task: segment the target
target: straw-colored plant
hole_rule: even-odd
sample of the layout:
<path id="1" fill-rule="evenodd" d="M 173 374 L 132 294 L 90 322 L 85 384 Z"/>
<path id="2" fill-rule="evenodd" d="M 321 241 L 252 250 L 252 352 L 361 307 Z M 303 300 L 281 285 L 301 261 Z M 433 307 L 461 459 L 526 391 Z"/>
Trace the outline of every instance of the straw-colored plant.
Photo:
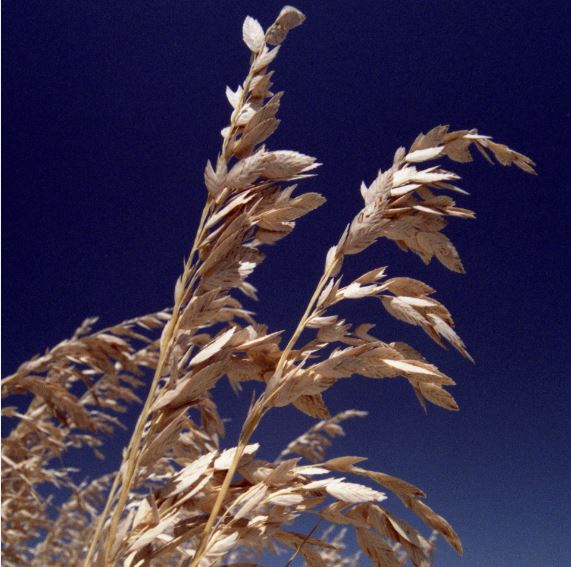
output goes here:
<path id="1" fill-rule="evenodd" d="M 424 502 L 425 493 L 408 482 L 363 467 L 364 457 L 350 456 L 327 459 L 324 452 L 331 439 L 342 432 L 341 421 L 365 414 L 352 410 L 331 417 L 322 394 L 338 381 L 356 375 L 372 378 L 402 377 L 409 382 L 422 406 L 431 403 L 453 411 L 459 409 L 448 389 L 455 382 L 406 343 L 373 337 L 370 323 L 353 324 L 335 315 L 336 303 L 374 296 L 394 318 L 419 327 L 440 345 L 449 344 L 470 359 L 449 313 L 426 283 L 407 277 L 387 277 L 385 268 L 374 268 L 351 282 L 341 281 L 344 258 L 361 252 L 383 237 L 393 241 L 402 249 L 417 254 L 426 264 L 434 257 L 453 272 L 464 271 L 458 253 L 443 231 L 448 217 L 473 218 L 473 212 L 457 206 L 450 194 L 465 194 L 456 184 L 460 176 L 442 166 L 442 161 L 470 162 L 472 147 L 486 158 L 533 173 L 531 160 L 473 129 L 452 131 L 441 125 L 396 151 L 391 166 L 359 189 L 364 203 L 326 255 L 323 272 L 293 334 L 287 339 L 256 320 L 242 302 L 256 299 L 256 290 L 248 278 L 264 258 L 264 249 L 286 237 L 296 227 L 296 220 L 326 202 L 319 193 L 296 193 L 296 183 L 314 175 L 316 159 L 291 150 L 270 150 L 265 144 L 280 123 L 276 116 L 284 93 L 272 93 L 272 65 L 288 32 L 305 19 L 297 9 L 286 6 L 266 32 L 251 16 L 243 24 L 243 39 L 250 51 L 250 68 L 242 85 L 226 93 L 233 110 L 217 158 L 205 168 L 206 201 L 193 246 L 175 287 L 173 309 L 139 318 L 93 333 L 88 319 L 71 339 L 26 363 L 2 382 L 2 396 L 27 393 L 33 398 L 26 412 L 5 405 L 3 412 L 19 422 L 3 441 L 3 558 L 6 565 L 257 565 L 263 553 L 287 548 L 310 565 L 356 565 L 359 559 L 344 549 L 343 533 L 314 530 L 302 535 L 291 528 L 298 517 L 309 516 L 321 523 L 353 530 L 362 554 L 374 565 L 430 565 L 434 540 L 383 507 L 387 489 L 460 554 L 463 548 L 454 529 Z M 69 448 L 88 446 L 96 450 L 120 423 L 116 414 L 136 398 L 149 369 L 155 373 L 118 473 L 76 486 L 57 460 Z M 257 427 L 268 412 L 288 404 L 320 421 L 270 462 L 258 458 Z M 221 446 L 223 423 L 211 391 L 224 375 L 237 391 L 245 381 L 259 381 L 262 393 L 251 403 L 236 445 Z M 70 495 L 53 521 L 53 502 L 37 489 L 47 483 Z"/>

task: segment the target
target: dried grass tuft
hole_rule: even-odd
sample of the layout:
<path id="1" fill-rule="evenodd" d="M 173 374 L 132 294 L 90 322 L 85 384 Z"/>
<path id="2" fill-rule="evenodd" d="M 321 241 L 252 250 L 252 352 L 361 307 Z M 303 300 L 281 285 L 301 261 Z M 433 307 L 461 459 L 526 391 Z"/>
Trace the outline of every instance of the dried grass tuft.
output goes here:
<path id="1" fill-rule="evenodd" d="M 295 331 L 282 348 L 282 331 L 274 331 L 258 321 L 244 303 L 258 297 L 249 277 L 263 260 L 266 246 L 278 243 L 295 229 L 297 220 L 326 202 L 319 193 L 297 192 L 297 183 L 315 174 L 316 159 L 293 150 L 270 150 L 265 144 L 279 125 L 278 113 L 283 92 L 272 92 L 273 71 L 269 71 L 288 33 L 304 21 L 303 13 L 288 5 L 266 31 L 256 19 L 247 17 L 243 26 L 243 39 L 250 52 L 250 68 L 242 85 L 225 91 L 232 110 L 217 157 L 205 165 L 206 202 L 192 250 L 176 283 L 172 310 L 142 317 L 93 333 L 94 320 L 87 320 L 70 339 L 22 365 L 15 374 L 2 380 L 2 397 L 27 394 L 32 399 L 25 413 L 7 405 L 2 412 L 19 423 L 3 441 L 2 489 L 3 557 L 7 565 L 187 565 L 256 564 L 262 552 L 288 552 L 291 561 L 300 555 L 308 565 L 358 565 L 359 555 L 346 554 L 345 535 L 351 529 L 363 555 L 374 565 L 430 565 L 437 532 L 460 554 L 462 542 L 449 523 L 424 503 L 425 492 L 400 478 L 362 467 L 364 457 L 348 456 L 326 459 L 326 450 L 336 436 L 344 434 L 343 421 L 367 414 L 352 409 L 331 417 L 323 394 L 338 381 L 357 375 L 375 379 L 402 377 L 410 384 L 424 409 L 430 403 L 453 411 L 459 408 L 448 388 L 455 382 L 405 342 L 378 339 L 370 333 L 373 325 L 340 320 L 333 308 L 342 301 L 374 296 L 394 318 L 419 327 L 440 346 L 450 345 L 471 360 L 448 309 L 434 298 L 435 289 L 410 277 L 387 277 L 385 268 L 376 268 L 347 283 L 341 273 L 346 256 L 360 253 L 383 237 L 428 263 L 434 258 L 453 272 L 464 271 L 457 249 L 443 232 L 450 218 L 474 218 L 474 213 L 458 206 L 451 195 L 463 195 L 458 176 L 443 161 L 471 162 L 473 149 L 488 159 L 534 173 L 532 160 L 474 129 L 453 131 L 440 125 L 396 151 L 391 165 L 361 190 L 363 206 L 327 253 L 322 274 Z M 88 445 L 99 455 L 105 437 L 111 436 L 127 403 L 140 401 L 136 393 L 145 369 L 155 372 L 139 419 L 114 481 L 109 475 L 75 487 L 68 470 L 59 465 L 59 457 L 69 449 Z M 274 408 L 290 405 L 320 421 L 292 442 L 271 462 L 258 457 L 259 443 L 251 441 L 263 417 Z M 264 390 L 251 404 L 236 446 L 222 446 L 223 423 L 211 391 L 225 375 L 238 392 L 243 381 L 258 380 Z M 394 495 L 433 532 L 428 538 L 383 505 Z M 59 507 L 37 490 L 46 484 L 71 496 Z M 295 520 L 308 515 L 318 522 L 309 534 L 294 531 Z M 303 345 L 298 340 L 307 329 L 313 337 Z"/>

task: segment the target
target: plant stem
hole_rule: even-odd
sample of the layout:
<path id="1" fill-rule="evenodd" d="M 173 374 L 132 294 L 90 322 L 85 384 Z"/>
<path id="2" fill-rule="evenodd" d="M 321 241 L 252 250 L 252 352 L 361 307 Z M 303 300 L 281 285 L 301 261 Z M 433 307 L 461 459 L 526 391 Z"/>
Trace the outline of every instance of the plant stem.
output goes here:
<path id="1" fill-rule="evenodd" d="M 127 501 L 135 472 L 139 461 L 139 451 L 145 426 L 150 413 L 150 409 L 171 347 L 172 339 L 176 336 L 176 332 L 180 318 L 180 312 L 181 302 L 184 294 L 181 295 L 174 305 L 172 317 L 164 330 L 165 334 L 159 359 L 144 407 L 138 419 L 136 427 L 123 458 L 122 462 L 109 493 L 105 507 L 99 518 L 96 529 L 83 565 L 88 567 L 93 555 L 105 521 L 111 509 L 115 495 L 120 482 L 123 481 L 117 503 L 114 510 L 105 544 L 105 555 L 104 564 L 107 565 L 111 562 L 110 557 L 118 524 L 122 513 Z M 203 237 L 205 224 L 210 210 L 210 203 L 208 199 L 202 212 L 200 222 L 189 257 L 185 264 L 184 274 L 191 271 L 195 254 Z M 126 467 L 125 475 L 121 474 L 124 467 Z"/>
<path id="2" fill-rule="evenodd" d="M 230 466 L 226 474 L 213 507 L 204 528 L 201 540 L 190 567 L 197 567 L 206 550 L 209 539 L 210 532 L 219 513 L 238 467 L 239 462 L 248 443 L 264 416 L 270 408 L 270 403 L 280 391 L 281 382 L 266 396 L 267 389 L 252 407 L 247 417 L 239 437 L 239 442 Z M 327 283 L 334 268 L 333 261 L 321 277 L 301 319 L 279 359 L 274 376 L 278 376 L 279 381 L 288 357 L 304 329 L 316 303 L 323 289 Z"/>
<path id="3" fill-rule="evenodd" d="M 150 409 L 167 359 L 180 321 L 180 309 L 190 289 L 185 289 L 175 303 L 172 317 L 164 331 L 166 335 L 161 343 L 161 352 L 147 399 L 140 415 L 134 432 L 108 497 L 106 505 L 101 515 L 83 566 L 87 567 L 92 557 L 106 518 L 109 513 L 120 481 L 123 480 L 117 503 L 114 509 L 105 546 L 105 565 L 109 565 L 113 542 L 121 515 L 127 502 L 134 475 L 141 457 L 138 455 L 145 426 L 150 413 Z M 224 497 L 227 492 L 243 451 L 263 415 L 263 412 L 253 414 L 249 433 L 244 430 L 232 464 L 225 478 L 213 510 L 206 525 L 200 547 L 200 552 L 195 553 L 195 558 L 200 557 L 203 553 L 207 543 L 207 533 L 211 528 L 220 509 Z M 254 67 L 261 53 L 256 53 L 251 56 L 250 68 L 244 83 L 239 102 L 236 107 L 228 131 L 224 137 L 221 156 L 226 161 L 230 143 L 237 128 L 236 120 L 247 99 L 252 81 L 255 75 Z M 203 210 L 199 228 L 190 254 L 184 268 L 183 281 L 191 281 L 190 288 L 195 280 L 187 278 L 192 271 L 194 257 L 203 236 L 211 202 L 209 197 Z M 303 327 L 297 329 L 282 356 L 278 365 L 281 373 L 285 360 L 303 329 Z M 304 326 L 309 307 L 302 321 Z M 124 478 L 121 472 L 125 465 L 126 469 Z"/>

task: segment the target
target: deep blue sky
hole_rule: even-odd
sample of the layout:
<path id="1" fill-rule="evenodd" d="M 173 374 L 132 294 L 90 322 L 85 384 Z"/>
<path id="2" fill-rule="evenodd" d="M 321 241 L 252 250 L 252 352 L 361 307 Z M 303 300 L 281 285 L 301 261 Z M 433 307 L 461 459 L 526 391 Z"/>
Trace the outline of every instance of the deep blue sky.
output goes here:
<path id="1" fill-rule="evenodd" d="M 297 2 L 309 20 L 289 37 L 276 63 L 275 88 L 286 91 L 281 110 L 282 126 L 270 142 L 271 149 L 294 149 L 317 156 L 324 166 L 304 188 L 324 192 L 329 203 L 302 222 L 294 234 L 274 249 L 252 280 L 260 288 L 259 318 L 273 329 L 294 327 L 320 274 L 326 250 L 361 205 L 357 186 L 390 164 L 394 149 L 441 122 L 457 128 L 476 127 L 532 157 L 538 163 L 538 177 L 478 161 L 458 168 L 471 195 L 460 204 L 478 211 L 477 222 L 458 221 L 448 228 L 466 263 L 467 276 L 454 275 L 435 263 L 426 269 L 416 257 L 400 253 L 386 240 L 347 264 L 348 275 L 388 264 L 390 275 L 411 275 L 427 281 L 456 316 L 457 327 L 478 365 L 473 366 L 452 352 L 438 351 L 421 331 L 393 322 L 375 302 L 352 303 L 342 312 L 355 322 L 376 321 L 380 338 L 408 340 L 459 382 L 454 391 L 462 410 L 456 415 L 432 407 L 426 417 L 403 382 L 354 379 L 337 385 L 326 398 L 333 411 L 354 407 L 370 411 L 369 418 L 348 425 L 349 436 L 336 445 L 336 453 L 369 455 L 371 467 L 405 478 L 427 490 L 430 504 L 457 527 L 467 551 L 461 561 L 442 543 L 438 566 L 560 566 L 569 555 L 569 385 L 569 196 L 571 130 L 570 9 L 566 2 L 403 1 Z M 173 285 L 192 240 L 204 197 L 202 176 L 205 160 L 215 158 L 229 113 L 224 86 L 237 87 L 247 68 L 248 54 L 241 41 L 241 22 L 248 13 L 268 26 L 282 5 L 275 1 L 244 2 L 15 0 L 3 2 L 3 252 L 2 375 L 13 371 L 19 362 L 70 335 L 85 316 L 100 315 L 106 325 L 169 305 Z M 311 420 L 282 409 L 262 427 L 259 437 L 271 457 L 290 439 L 281 422 L 300 434 Z M 220 386 L 221 407 L 237 422 L 246 410 L 248 395 L 239 404 Z M 231 425 L 229 442 L 234 443 L 236 425 Z"/>

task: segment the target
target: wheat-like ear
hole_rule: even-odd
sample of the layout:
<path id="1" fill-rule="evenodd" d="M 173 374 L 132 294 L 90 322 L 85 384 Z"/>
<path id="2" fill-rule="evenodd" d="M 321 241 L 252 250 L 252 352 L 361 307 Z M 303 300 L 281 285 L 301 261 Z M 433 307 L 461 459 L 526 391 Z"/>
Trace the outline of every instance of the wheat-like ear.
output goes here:
<path id="1" fill-rule="evenodd" d="M 269 70 L 290 30 L 305 21 L 302 13 L 287 5 L 267 31 L 251 16 L 243 22 L 243 39 L 250 52 L 250 69 L 242 84 L 225 92 L 232 109 L 218 156 L 205 167 L 206 201 L 191 251 L 174 288 L 174 308 L 93 333 L 89 319 L 72 338 L 25 364 L 2 382 L 2 395 L 27 393 L 35 397 L 25 414 L 10 406 L 3 413 L 21 420 L 3 446 L 3 554 L 9 565 L 31 564 L 142 565 L 216 566 L 228 557 L 258 557 L 263 552 L 287 549 L 290 557 L 301 555 L 309 566 L 354 564 L 338 555 L 338 540 L 314 529 L 303 535 L 290 528 L 301 515 L 354 530 L 362 553 L 375 565 L 430 565 L 434 541 L 384 507 L 385 488 L 461 554 L 463 545 L 451 525 L 424 503 L 421 489 L 392 475 L 364 468 L 362 456 L 324 457 L 331 438 L 343 433 L 343 420 L 364 415 L 354 409 L 331 417 L 323 394 L 338 381 L 356 375 L 374 379 L 402 377 L 409 382 L 423 407 L 431 403 L 453 411 L 459 407 L 447 388 L 455 382 L 405 342 L 374 337 L 371 323 L 342 320 L 333 310 L 339 302 L 373 296 L 393 318 L 419 327 L 442 347 L 448 344 L 472 360 L 447 308 L 434 298 L 435 289 L 410 277 L 387 277 L 387 268 L 375 268 L 346 284 L 341 272 L 346 257 L 358 254 L 384 237 L 428 263 L 435 258 L 455 273 L 465 271 L 456 248 L 443 232 L 449 218 L 474 218 L 473 212 L 457 206 L 451 195 L 466 193 L 456 185 L 460 177 L 439 163 L 443 158 L 469 163 L 474 148 L 487 159 L 534 173 L 531 159 L 473 130 L 451 131 L 444 125 L 418 136 L 409 149 L 398 148 L 390 167 L 360 189 L 364 204 L 326 255 L 323 272 L 296 328 L 282 349 L 281 334 L 260 323 L 242 301 L 257 299 L 257 290 L 248 279 L 264 258 L 264 247 L 277 243 L 294 230 L 297 220 L 326 201 L 318 193 L 295 193 L 297 182 L 314 175 L 316 159 L 291 150 L 271 150 L 265 145 L 279 125 L 277 115 L 284 93 L 272 91 L 273 71 Z M 111 483 L 108 476 L 77 488 L 71 481 L 70 470 L 49 465 L 69 446 L 99 446 L 98 432 L 110 432 L 126 402 L 137 399 L 133 391 L 146 368 L 155 371 L 147 397 L 102 511 L 100 494 Z M 269 462 L 258 456 L 260 444 L 250 442 L 266 413 L 288 404 L 320 421 Z M 221 448 L 224 427 L 212 391 L 224 375 L 238 392 L 243 381 L 256 380 L 264 387 L 260 396 L 252 400 L 236 446 Z M 74 493 L 51 526 L 47 521 L 50 501 L 38 493 L 36 486 L 46 481 Z M 28 542 L 45 530 L 48 537 L 33 548 Z M 161 328 L 161 338 L 148 338 L 147 331 Z M 310 329 L 310 339 L 299 345 L 302 334 Z"/>
<path id="2" fill-rule="evenodd" d="M 361 192 L 365 204 L 327 255 L 323 274 L 296 329 L 282 353 L 262 395 L 252 406 L 245 421 L 238 444 L 204 530 L 204 534 L 192 563 L 197 566 L 222 532 L 222 520 L 215 521 L 230 490 L 231 484 L 249 442 L 265 414 L 273 407 L 293 404 L 303 412 L 315 417 L 326 418 L 329 414 L 321 395 L 338 380 L 356 374 L 373 378 L 405 377 L 412 385 L 423 408 L 427 401 L 450 410 L 458 410 L 458 404 L 445 388 L 455 382 L 427 361 L 409 345 L 397 342 L 388 344 L 371 337 L 362 327 L 349 334 L 350 326 L 326 312 L 340 300 L 367 297 L 379 297 L 388 312 L 400 319 L 419 326 L 440 345 L 445 339 L 464 355 L 471 359 L 463 342 L 454 330 L 452 317 L 444 306 L 429 296 L 434 290 L 422 282 L 408 278 L 394 278 L 382 284 L 384 270 L 377 269 L 369 272 L 342 288 L 340 274 L 345 256 L 359 253 L 384 236 L 415 252 L 428 262 L 434 255 L 452 271 L 463 271 L 457 251 L 442 231 L 446 224 L 446 217 L 472 218 L 473 212 L 457 207 L 451 197 L 434 195 L 433 190 L 463 191 L 451 183 L 460 177 L 438 165 L 419 169 L 415 165 L 444 156 L 463 163 L 471 159 L 469 148 L 473 145 L 489 158 L 487 149 L 504 165 L 514 164 L 530 174 L 534 172 L 529 158 L 472 130 L 449 132 L 448 126 L 440 126 L 418 137 L 408 152 L 402 147 L 395 154 L 392 167 L 379 175 L 369 187 L 362 185 Z M 448 523 L 416 498 L 403 498 L 403 502 L 420 516 L 427 524 L 441 533 L 458 552 L 463 552 L 460 540 Z M 365 529 L 358 528 L 357 535 L 361 548 L 377 564 L 390 564 L 393 550 Z M 358 515 L 355 521 L 369 525 L 369 514 L 386 516 L 386 511 L 363 504 L 352 513 Z M 317 339 L 299 350 L 293 350 L 303 331 L 311 327 L 319 329 Z M 320 362 L 308 363 L 329 345 L 338 341 L 349 343 L 347 348 L 337 348 Z M 410 557 L 419 552 L 417 548 L 406 548 Z M 428 556 L 430 546 L 422 544 L 424 558 Z"/>
<path id="3" fill-rule="evenodd" d="M 359 417 L 363 418 L 367 416 L 367 412 L 352 409 L 343 411 L 332 417 L 328 417 L 312 426 L 309 430 L 290 442 L 286 448 L 280 453 L 275 462 L 281 462 L 289 455 L 297 454 L 303 457 L 312 463 L 316 463 L 320 461 L 324 460 L 326 450 L 332 444 L 332 440 L 336 437 L 345 435 L 345 431 L 341 425 L 343 421 Z"/>
<path id="4" fill-rule="evenodd" d="M 60 500 L 65 491 L 76 490 L 69 476 L 74 470 L 60 464 L 65 452 L 73 448 L 90 447 L 98 458 L 104 458 L 102 447 L 116 427 L 124 427 L 119 418 L 129 405 L 139 401 L 137 390 L 143 383 L 145 370 L 154 368 L 158 358 L 158 338 L 154 336 L 168 318 L 166 311 L 135 318 L 96 332 L 91 330 L 97 319 L 86 319 L 69 340 L 65 340 L 43 354 L 21 364 L 16 372 L 2 380 L 2 398 L 18 395 L 32 397 L 26 410 L 20 410 L 14 406 L 3 406 L 2 416 L 18 422 L 2 441 L 3 539 L 3 556 L 7 564 L 19 565 L 30 561 L 34 553 L 34 545 L 41 541 L 42 530 L 48 528 L 52 496 Z M 41 544 L 48 554 L 48 544 Z"/>
<path id="5" fill-rule="evenodd" d="M 345 257 L 362 252 L 383 236 L 395 241 L 403 248 L 415 252 L 427 263 L 434 256 L 452 271 L 463 272 L 463 267 L 456 248 L 442 232 L 449 217 L 474 218 L 471 211 L 457 207 L 455 201 L 447 195 L 437 195 L 435 191 L 464 192 L 451 182 L 459 179 L 458 175 L 436 164 L 420 170 L 418 164 L 446 156 L 456 161 L 470 161 L 469 147 L 474 146 L 486 155 L 487 149 L 504 165 L 514 164 L 527 172 L 533 172 L 531 159 L 472 130 L 450 132 L 447 126 L 439 126 L 428 133 L 419 135 L 409 150 L 399 148 L 389 169 L 380 173 L 370 186 L 361 185 L 364 207 L 355 217 L 336 244 L 328 251 L 324 272 L 312 299 L 280 361 L 278 368 L 257 408 L 258 415 L 264 413 L 268 406 L 296 405 L 303 412 L 318 417 L 328 415 L 320 395 L 338 380 L 355 374 L 373 378 L 388 378 L 401 375 L 410 381 L 423 407 L 427 401 L 450 410 L 459 409 L 454 399 L 445 388 L 455 382 L 425 360 L 413 347 L 401 342 L 385 343 L 368 334 L 373 325 L 363 323 L 352 330 L 352 325 L 328 312 L 342 300 L 376 297 L 391 315 L 400 320 L 420 327 L 439 345 L 450 344 L 468 359 L 472 360 L 462 340 L 456 332 L 451 314 L 443 305 L 432 297 L 434 289 L 421 281 L 405 277 L 392 278 L 384 281 L 386 268 L 371 270 L 342 287 L 340 273 Z M 291 351 L 304 328 L 317 329 L 317 337 L 296 352 Z M 306 363 L 309 356 L 313 359 L 328 346 L 337 342 L 348 344 L 345 348 L 337 348 L 320 362 Z"/>
<path id="6" fill-rule="evenodd" d="M 104 503 L 105 497 L 113 479 L 113 474 L 108 474 L 89 482 L 84 482 L 78 487 L 73 486 L 69 497 L 64 503 L 60 505 L 57 517 L 54 521 L 48 523 L 47 533 L 41 542 L 33 550 L 33 557 L 29 564 L 33 567 L 59 567 L 63 565 L 79 565 L 85 552 L 85 542 L 89 541 L 95 527 L 95 521 L 101 508 Z"/>
<path id="7" fill-rule="evenodd" d="M 273 244 L 291 232 L 297 219 L 324 203 L 324 198 L 314 192 L 293 197 L 295 186 L 282 184 L 307 178 L 318 165 L 314 158 L 289 150 L 269 151 L 263 144 L 280 124 L 276 116 L 283 93 L 272 93 L 272 72 L 267 69 L 278 53 L 281 43 L 290 29 L 302 23 L 304 16 L 293 8 L 286 6 L 266 33 L 255 19 L 248 17 L 243 25 L 243 38 L 251 53 L 250 70 L 242 85 L 235 90 L 228 88 L 226 94 L 232 109 L 230 124 L 222 130 L 223 144 L 215 163 L 208 162 L 204 174 L 208 195 L 193 247 L 175 287 L 173 314 L 162 335 L 160 357 L 148 397 L 96 531 L 86 562 L 91 560 L 107 514 L 114 509 L 102 546 L 104 561 L 116 561 L 122 553 L 121 545 L 113 545 L 116 535 L 130 518 L 124 516 L 131 488 L 137 486 L 149 472 L 141 469 L 151 454 L 161 460 L 156 448 L 175 441 L 184 429 L 184 415 L 190 406 L 204 398 L 228 368 L 243 366 L 240 361 L 256 350 L 276 351 L 279 335 L 266 333 L 265 328 L 256 324 L 252 316 L 230 292 L 234 288 L 255 299 L 257 290 L 246 280 L 264 257 L 260 249 L 265 244 Z"/>

